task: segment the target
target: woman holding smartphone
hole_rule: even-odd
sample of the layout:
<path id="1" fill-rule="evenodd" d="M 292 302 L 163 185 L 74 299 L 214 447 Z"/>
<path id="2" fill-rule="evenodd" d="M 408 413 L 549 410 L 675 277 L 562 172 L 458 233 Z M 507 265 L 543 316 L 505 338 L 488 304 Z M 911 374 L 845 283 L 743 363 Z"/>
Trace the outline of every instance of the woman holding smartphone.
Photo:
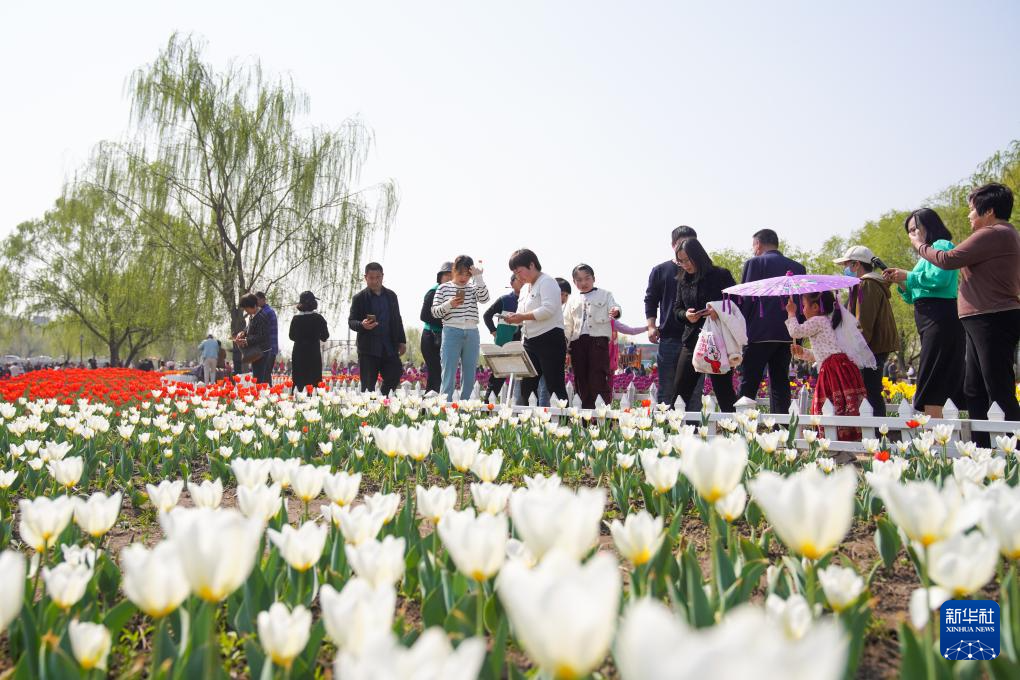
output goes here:
<path id="1" fill-rule="evenodd" d="M 676 261 L 681 270 L 677 278 L 677 291 L 674 312 L 678 321 L 683 324 L 682 347 L 677 363 L 677 369 L 673 393 L 681 398 L 691 408 L 698 376 L 692 362 L 699 335 L 706 317 L 718 320 L 717 312 L 707 307 L 710 302 L 723 299 L 723 289 L 736 284 L 729 270 L 714 265 L 708 253 L 696 238 L 682 240 L 676 247 Z M 732 370 L 720 375 L 708 374 L 721 412 L 733 412 L 736 399 Z"/>
<path id="2" fill-rule="evenodd" d="M 441 349 L 442 379 L 441 390 L 449 402 L 454 400 L 458 365 L 462 374 L 460 399 L 468 399 L 473 391 L 479 354 L 480 338 L 478 330 L 479 315 L 479 305 L 489 303 L 490 296 L 482 276 L 482 270 L 475 267 L 473 259 L 465 254 L 455 258 L 453 265 L 453 278 L 439 286 L 436 290 L 431 311 L 434 316 L 443 321 Z"/>

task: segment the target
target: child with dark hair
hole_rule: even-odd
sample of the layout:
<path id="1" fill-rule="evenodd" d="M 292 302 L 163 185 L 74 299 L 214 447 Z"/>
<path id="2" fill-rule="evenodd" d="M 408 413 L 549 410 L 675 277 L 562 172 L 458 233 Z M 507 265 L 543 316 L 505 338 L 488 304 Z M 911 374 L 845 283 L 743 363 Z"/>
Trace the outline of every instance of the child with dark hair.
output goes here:
<path id="1" fill-rule="evenodd" d="M 488 303 L 490 298 L 489 292 L 482 277 L 482 270 L 475 267 L 473 259 L 466 255 L 456 257 L 453 263 L 453 279 L 438 286 L 433 299 L 432 314 L 443 321 L 441 350 L 442 376 L 441 388 L 448 401 L 453 401 L 456 384 L 456 376 L 459 364 L 461 371 L 461 400 L 470 398 L 474 386 L 480 348 L 478 325 L 480 316 L 479 305 Z"/>
<path id="2" fill-rule="evenodd" d="M 565 331 L 574 374 L 575 387 L 583 409 L 594 409 L 599 395 L 607 406 L 612 404 L 612 392 L 610 380 L 610 344 L 613 333 L 611 322 L 620 315 L 620 309 L 611 292 L 596 287 L 593 269 L 589 265 L 581 264 L 573 269 L 572 276 L 579 295 L 569 297 L 564 309 Z"/>
<path id="3" fill-rule="evenodd" d="M 797 317 L 797 305 L 791 296 L 786 305 L 787 316 L 786 327 L 792 339 L 810 338 L 811 350 L 793 343 L 791 350 L 794 357 L 815 363 L 818 368 L 818 377 L 812 399 L 811 414 L 821 415 L 824 402 L 829 401 L 833 406 L 835 416 L 860 416 L 859 408 L 867 393 L 860 370 L 861 366 L 875 367 L 875 360 L 857 326 L 855 318 L 847 313 L 831 291 L 801 295 L 802 308 L 806 321 L 799 324 Z M 861 441 L 860 428 L 837 427 L 837 438 L 841 441 Z"/>

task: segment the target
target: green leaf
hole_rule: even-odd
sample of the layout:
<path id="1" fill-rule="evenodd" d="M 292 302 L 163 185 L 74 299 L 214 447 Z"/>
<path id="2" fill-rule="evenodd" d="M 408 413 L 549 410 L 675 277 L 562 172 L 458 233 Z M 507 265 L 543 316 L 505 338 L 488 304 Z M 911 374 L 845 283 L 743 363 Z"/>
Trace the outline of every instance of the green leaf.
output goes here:
<path id="1" fill-rule="evenodd" d="M 876 521 L 875 541 L 876 547 L 882 559 L 883 564 L 887 569 L 893 566 L 897 556 L 901 547 L 901 542 L 898 531 L 894 524 L 885 517 L 881 517 Z"/>
<path id="2" fill-rule="evenodd" d="M 138 610 L 130 600 L 125 599 L 112 609 L 108 611 L 103 620 L 103 625 L 109 629 L 112 639 L 117 640 L 121 630 Z"/>
<path id="3" fill-rule="evenodd" d="M 899 635 L 901 655 L 900 670 L 900 680 L 925 680 L 927 673 L 925 662 L 925 653 L 922 649 L 922 645 L 911 628 L 902 622 L 899 627 Z"/>

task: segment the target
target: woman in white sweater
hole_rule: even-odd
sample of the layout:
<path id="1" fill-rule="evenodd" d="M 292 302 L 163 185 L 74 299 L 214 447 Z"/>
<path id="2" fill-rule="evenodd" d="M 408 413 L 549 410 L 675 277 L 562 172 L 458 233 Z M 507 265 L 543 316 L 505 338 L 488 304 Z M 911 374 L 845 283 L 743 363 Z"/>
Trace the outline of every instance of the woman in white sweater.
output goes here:
<path id="1" fill-rule="evenodd" d="M 611 292 L 596 287 L 593 269 L 588 264 L 579 264 L 572 270 L 572 277 L 578 293 L 570 297 L 564 309 L 564 324 L 574 376 L 575 391 L 580 396 L 582 409 L 594 409 L 599 395 L 607 406 L 612 404 L 612 393 L 610 379 L 610 343 L 612 339 L 612 319 L 619 318 L 621 311 Z"/>
<path id="2" fill-rule="evenodd" d="M 478 330 L 479 314 L 479 305 L 489 303 L 490 296 L 482 276 L 482 270 L 475 267 L 473 259 L 465 254 L 454 259 L 453 270 L 453 279 L 439 286 L 433 300 L 432 315 L 443 320 L 441 351 L 442 378 L 441 389 L 449 402 L 454 400 L 458 364 L 462 373 L 460 399 L 468 399 L 473 391 L 479 355 L 480 339 Z"/>
<path id="3" fill-rule="evenodd" d="M 521 380 L 521 403 L 527 403 L 531 394 L 537 390 L 540 377 L 544 377 L 548 390 L 561 400 L 566 401 L 564 369 L 566 357 L 566 341 L 559 284 L 554 279 L 541 271 L 541 266 L 534 252 L 528 249 L 522 249 L 514 252 L 509 261 L 509 268 L 525 284 L 521 291 L 517 312 L 504 316 L 508 324 L 523 324 L 522 334 L 524 347 L 539 375 Z"/>

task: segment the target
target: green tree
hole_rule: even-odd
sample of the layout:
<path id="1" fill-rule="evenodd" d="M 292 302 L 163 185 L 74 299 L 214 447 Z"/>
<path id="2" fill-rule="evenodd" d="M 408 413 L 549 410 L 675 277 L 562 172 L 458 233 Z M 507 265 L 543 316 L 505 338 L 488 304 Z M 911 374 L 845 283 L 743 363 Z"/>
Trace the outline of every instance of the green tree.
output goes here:
<path id="1" fill-rule="evenodd" d="M 421 366 L 423 363 L 423 357 L 420 350 L 421 333 L 421 329 L 413 327 L 406 327 L 405 331 L 407 350 L 403 358 L 404 362 L 409 362 L 415 366 Z"/>
<path id="2" fill-rule="evenodd" d="M 229 315 L 233 331 L 243 327 L 243 316 L 237 306 L 240 294 L 258 289 L 270 292 L 289 283 L 295 291 L 314 283 L 317 294 L 337 302 L 352 289 L 368 239 L 379 231 L 388 231 L 398 204 L 396 188 L 392 180 L 368 188 L 358 187 L 361 170 L 373 141 L 372 133 L 358 120 L 346 120 L 338 129 L 302 131 L 297 118 L 308 110 L 308 98 L 287 79 L 268 79 L 258 62 L 245 65 L 233 63 L 220 72 L 202 59 L 202 43 L 174 34 L 154 62 L 135 72 L 130 82 L 133 136 L 127 144 L 102 144 L 94 158 L 92 181 L 108 190 L 142 225 L 148 238 L 182 267 L 194 272 L 215 294 L 225 319 Z"/>
<path id="3" fill-rule="evenodd" d="M 81 186 L 73 193 L 63 196 L 43 218 L 22 223 L 2 244 L 0 254 L 9 270 L 16 273 L 13 294 L 23 305 L 23 313 L 54 315 L 60 319 L 60 327 L 65 327 L 70 316 L 80 324 L 69 331 L 75 342 L 66 341 L 60 350 L 69 355 L 78 346 L 77 337 L 83 327 L 107 347 L 112 364 L 130 363 L 140 351 L 162 337 L 189 329 L 202 320 L 201 309 L 207 307 L 200 283 L 178 271 L 176 263 L 148 243 L 137 224 L 102 191 Z"/>

